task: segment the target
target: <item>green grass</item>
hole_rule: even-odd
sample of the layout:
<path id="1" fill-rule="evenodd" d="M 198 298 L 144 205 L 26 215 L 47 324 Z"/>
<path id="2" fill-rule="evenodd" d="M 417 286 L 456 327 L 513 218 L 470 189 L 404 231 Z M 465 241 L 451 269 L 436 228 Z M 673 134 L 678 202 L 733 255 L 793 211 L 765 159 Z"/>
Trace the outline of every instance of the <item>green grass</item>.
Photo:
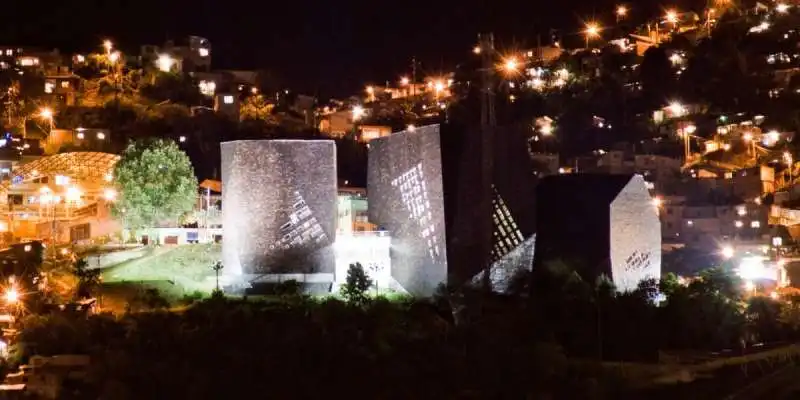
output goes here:
<path id="1" fill-rule="evenodd" d="M 140 258 L 128 261 L 104 270 L 102 277 L 104 283 L 129 283 L 162 281 L 168 286 L 180 288 L 183 293 L 191 293 L 197 291 L 209 293 L 214 289 L 214 272 L 211 267 L 221 257 L 221 246 L 217 244 L 197 244 L 189 245 L 153 248 L 150 253 Z"/>

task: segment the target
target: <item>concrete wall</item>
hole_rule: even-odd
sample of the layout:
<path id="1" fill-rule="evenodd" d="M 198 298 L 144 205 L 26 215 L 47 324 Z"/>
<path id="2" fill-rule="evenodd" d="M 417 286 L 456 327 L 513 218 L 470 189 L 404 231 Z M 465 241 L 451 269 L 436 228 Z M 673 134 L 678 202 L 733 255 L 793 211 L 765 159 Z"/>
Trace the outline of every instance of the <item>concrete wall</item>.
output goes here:
<path id="1" fill-rule="evenodd" d="M 661 230 L 656 208 L 641 176 L 635 174 L 630 181 L 611 204 L 610 227 L 610 252 L 612 279 L 619 291 L 626 291 L 635 289 L 641 280 L 649 278 L 659 278 L 661 274 Z"/>
<path id="2" fill-rule="evenodd" d="M 321 140 L 247 140 L 222 143 L 223 223 L 223 261 L 226 271 L 251 274 L 302 273 L 333 273 L 334 265 L 332 244 L 335 237 L 337 198 L 336 154 L 334 141 Z M 305 259 L 289 267 L 282 258 L 289 253 Z"/>

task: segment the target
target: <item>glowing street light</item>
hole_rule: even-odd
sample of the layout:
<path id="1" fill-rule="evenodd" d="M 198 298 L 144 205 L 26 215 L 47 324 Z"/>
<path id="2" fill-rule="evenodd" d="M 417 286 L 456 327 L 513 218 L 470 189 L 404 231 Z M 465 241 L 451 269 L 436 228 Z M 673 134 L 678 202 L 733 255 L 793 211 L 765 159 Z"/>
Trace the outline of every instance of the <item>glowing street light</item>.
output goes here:
<path id="1" fill-rule="evenodd" d="M 684 106 L 680 103 L 676 101 L 674 101 L 670 103 L 668 107 L 670 112 L 672 113 L 674 117 L 679 117 L 685 114 L 686 110 Z"/>
<path id="2" fill-rule="evenodd" d="M 774 144 L 780 140 L 780 134 L 779 132 L 775 130 L 772 130 L 766 133 L 770 142 Z"/>
<path id="3" fill-rule="evenodd" d="M 779 3 L 778 5 L 777 3 L 775 10 L 779 13 L 787 13 L 790 7 L 790 6 L 784 3 Z"/>
<path id="4" fill-rule="evenodd" d="M 734 248 L 731 246 L 725 246 L 720 250 L 720 254 L 726 259 L 731 259 L 735 254 Z"/>
<path id="5" fill-rule="evenodd" d="M 39 110 L 39 112 L 38 116 L 41 118 L 45 120 L 52 121 L 54 115 L 52 109 L 48 107 L 44 107 Z"/>
<path id="6" fill-rule="evenodd" d="M 519 63 L 516 58 L 512 57 L 511 57 L 507 59 L 506 59 L 502 66 L 504 71 L 508 74 L 512 74 L 518 72 L 519 67 Z"/>
<path id="7" fill-rule="evenodd" d="M 106 201 L 112 201 L 116 200 L 117 196 L 117 191 L 112 188 L 106 188 L 103 195 Z"/>
<path id="8" fill-rule="evenodd" d="M 678 15 L 676 11 L 674 10 L 668 10 L 665 16 L 665 20 L 673 25 L 673 29 L 675 28 L 678 21 Z"/>
<path id="9" fill-rule="evenodd" d="M 652 199 L 652 203 L 656 208 L 660 208 L 663 204 L 663 199 L 660 197 L 655 197 Z"/>
<path id="10" fill-rule="evenodd" d="M 107 54 L 110 54 L 112 49 L 113 49 L 113 43 L 110 41 L 112 40 L 104 40 L 103 45 Z"/>
<path id="11" fill-rule="evenodd" d="M 473 53 L 477 55 L 481 53 L 481 51 L 482 51 L 480 46 L 476 45 L 473 49 Z"/>
<path id="12" fill-rule="evenodd" d="M 160 71 L 165 72 L 171 72 L 172 68 L 175 63 L 175 59 L 171 56 L 167 54 L 160 54 L 157 59 L 156 63 Z"/>
<path id="13" fill-rule="evenodd" d="M 108 55 L 109 61 L 110 63 L 114 64 L 118 62 L 120 58 L 120 54 L 119 51 L 114 51 Z"/>
<path id="14" fill-rule="evenodd" d="M 19 300 L 19 294 L 17 290 L 15 288 L 11 287 L 12 288 L 7 289 L 4 295 L 6 302 L 10 304 L 16 304 Z"/>
<path id="15" fill-rule="evenodd" d="M 357 121 L 364 117 L 366 113 L 365 109 L 361 106 L 357 105 L 353 107 L 352 112 L 352 116 L 354 121 Z"/>
<path id="16" fill-rule="evenodd" d="M 400 83 L 402 86 L 406 86 L 409 85 L 410 81 L 411 80 L 407 77 L 403 77 L 400 79 Z"/>
<path id="17" fill-rule="evenodd" d="M 587 24 L 584 32 L 585 36 L 586 46 L 587 50 L 589 47 L 589 42 L 591 38 L 599 37 L 600 31 L 600 26 L 596 23 L 592 22 Z"/>
<path id="18" fill-rule="evenodd" d="M 545 124 L 541 126 L 539 130 L 542 135 L 544 136 L 548 136 L 552 135 L 553 131 L 553 126 L 550 124 Z"/>
<path id="19" fill-rule="evenodd" d="M 628 8 L 624 5 L 619 5 L 616 10 L 616 14 L 618 22 L 621 19 L 625 18 L 628 12 Z"/>

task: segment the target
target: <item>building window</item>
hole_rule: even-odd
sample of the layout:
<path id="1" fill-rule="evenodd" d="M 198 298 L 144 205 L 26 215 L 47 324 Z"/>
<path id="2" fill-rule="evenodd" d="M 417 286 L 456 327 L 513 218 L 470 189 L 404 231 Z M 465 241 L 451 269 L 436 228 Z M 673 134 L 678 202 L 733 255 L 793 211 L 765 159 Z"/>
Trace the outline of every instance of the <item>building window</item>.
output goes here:
<path id="1" fill-rule="evenodd" d="M 234 97 L 231 95 L 227 95 L 223 97 L 223 100 L 224 104 L 233 104 L 234 102 Z"/>
<path id="2" fill-rule="evenodd" d="M 60 84 L 62 88 L 67 89 L 70 87 L 70 82 L 65 80 L 66 81 L 60 81 L 62 82 Z"/>
<path id="3" fill-rule="evenodd" d="M 52 94 L 54 91 L 55 87 L 55 83 L 53 82 L 45 82 L 44 91 L 47 94 Z"/>
<path id="4" fill-rule="evenodd" d="M 760 228 L 760 221 L 751 221 L 751 228 Z"/>
<path id="5" fill-rule="evenodd" d="M 91 236 L 90 231 L 91 233 L 91 225 L 88 223 L 84 224 L 81 224 L 70 228 L 70 241 L 74 241 L 83 240 L 89 239 Z"/>
<path id="6" fill-rule="evenodd" d="M 56 175 L 55 178 L 55 184 L 59 186 L 64 186 L 69 184 L 71 179 L 67 176 L 60 175 Z"/>

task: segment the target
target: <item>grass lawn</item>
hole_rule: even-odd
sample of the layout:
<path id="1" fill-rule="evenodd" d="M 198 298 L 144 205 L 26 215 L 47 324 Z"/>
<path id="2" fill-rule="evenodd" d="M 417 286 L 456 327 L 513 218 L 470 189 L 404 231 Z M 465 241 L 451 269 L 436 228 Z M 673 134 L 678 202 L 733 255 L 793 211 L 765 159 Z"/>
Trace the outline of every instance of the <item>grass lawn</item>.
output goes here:
<path id="1" fill-rule="evenodd" d="M 165 246 L 153 248 L 150 253 L 140 258 L 124 262 L 118 265 L 105 269 L 102 274 L 103 286 L 101 290 L 104 303 L 103 307 L 116 309 L 138 293 L 149 288 L 155 288 L 168 300 L 173 303 L 185 295 L 197 292 L 210 293 L 215 287 L 214 278 L 215 274 L 211 267 L 221 256 L 221 244 L 193 244 L 178 246 Z"/>

